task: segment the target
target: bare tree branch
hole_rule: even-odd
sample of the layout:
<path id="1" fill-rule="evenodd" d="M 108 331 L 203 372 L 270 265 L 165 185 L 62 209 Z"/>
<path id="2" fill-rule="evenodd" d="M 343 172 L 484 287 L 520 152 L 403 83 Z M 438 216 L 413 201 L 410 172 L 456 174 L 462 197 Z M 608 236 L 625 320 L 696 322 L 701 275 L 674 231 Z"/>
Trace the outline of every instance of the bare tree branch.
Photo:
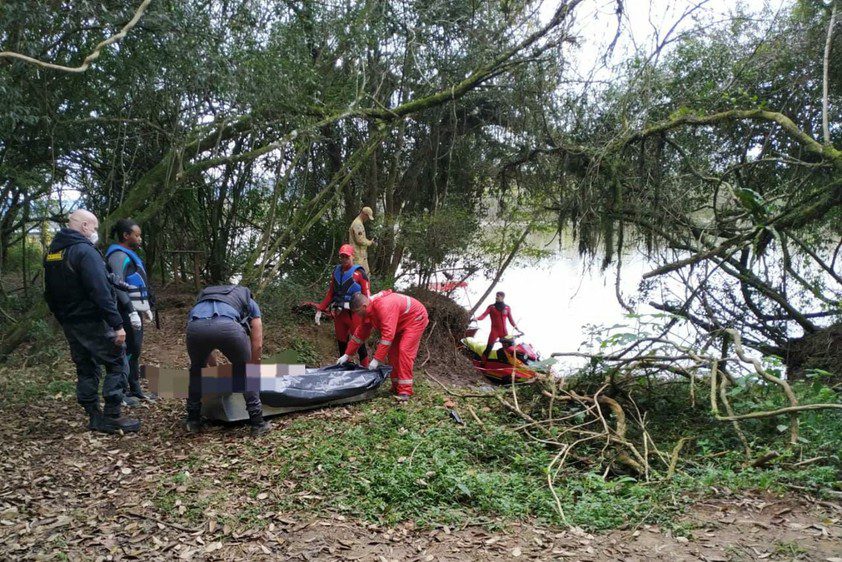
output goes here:
<path id="1" fill-rule="evenodd" d="M 102 50 L 106 47 L 119 41 L 124 38 L 131 29 L 136 25 L 152 0 L 144 0 L 138 8 L 130 21 L 116 34 L 97 44 L 93 51 L 84 60 L 80 66 L 76 67 L 70 67 L 46 62 L 21 54 L 9 51 L 4 51 L 0 52 L 0 57 L 14 58 L 46 68 L 56 70 L 72 73 L 81 73 L 87 70 L 92 62 L 99 58 Z"/>
<path id="2" fill-rule="evenodd" d="M 828 119 L 829 103 L 828 83 L 829 61 L 837 9 L 837 1 L 833 0 L 831 14 L 827 34 L 823 60 L 823 94 L 822 111 L 823 139 L 825 144 L 831 144 Z"/>

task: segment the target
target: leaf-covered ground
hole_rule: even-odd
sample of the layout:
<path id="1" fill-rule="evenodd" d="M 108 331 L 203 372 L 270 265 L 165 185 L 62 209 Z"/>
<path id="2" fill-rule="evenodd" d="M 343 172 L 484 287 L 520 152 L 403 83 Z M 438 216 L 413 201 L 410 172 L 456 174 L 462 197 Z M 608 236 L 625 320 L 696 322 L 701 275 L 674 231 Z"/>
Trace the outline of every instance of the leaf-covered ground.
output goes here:
<path id="1" fill-rule="evenodd" d="M 797 559 L 828 560 L 842 556 L 842 507 L 831 502 L 797 496 L 732 490 L 714 479 L 699 483 L 704 493 L 680 496 L 678 488 L 614 481 L 584 475 L 559 484 L 570 527 L 561 524 L 546 485 L 546 451 L 497 424 L 501 412 L 479 406 L 477 413 L 483 424 L 466 414 L 464 426 L 454 423 L 443 406 L 445 399 L 437 385 L 420 382 L 418 398 L 405 407 L 395 406 L 385 394 L 368 403 L 274 418 L 275 430 L 261 439 L 251 439 L 244 425 L 213 425 L 202 436 L 190 437 L 182 432 L 183 404 L 175 399 L 133 410 L 145 423 L 140 434 L 121 437 L 92 434 L 74 398 L 72 367 L 61 354 L 38 369 L 23 361 L 18 369 L 0 368 L 4 399 L 0 406 L 0 553 L 10 559 L 323 559 L 354 560 L 609 559 L 716 560 Z M 184 364 L 182 313 L 175 311 L 164 318 L 164 330 L 147 332 L 146 360 L 174 366 Z M 303 350 L 326 358 L 330 352 L 329 331 L 306 327 L 311 341 Z M 292 345 L 292 330 L 286 329 L 271 345 Z"/>
<path id="2" fill-rule="evenodd" d="M 330 479 L 335 489 L 313 494 L 313 481 L 324 480 L 331 467 L 306 474 L 287 469 L 296 464 L 289 434 L 305 424 L 354 425 L 355 414 L 342 408 L 276 420 L 277 429 L 264 439 L 250 440 L 244 427 L 216 427 L 195 440 L 182 435 L 179 425 L 182 405 L 170 402 L 140 412 L 146 424 L 141 434 L 123 437 L 101 436 L 85 431 L 78 407 L 67 397 L 4 410 L 2 432 L 4 450 L 0 474 L 0 546 L 7 557 L 19 559 L 175 558 L 238 559 L 245 557 L 362 560 L 504 559 L 519 556 L 526 558 L 592 560 L 615 559 L 711 560 L 798 559 L 827 560 L 842 553 L 841 509 L 829 502 L 815 503 L 791 497 L 724 495 L 692 505 L 678 524 L 664 527 L 629 520 L 613 531 L 593 532 L 545 524 L 530 516 L 522 519 L 489 515 L 447 524 L 419 525 L 412 520 L 380 524 L 368 518 L 346 515 L 326 501 L 325 494 L 346 494 L 341 481 Z M 400 478 L 408 458 L 383 474 L 384 479 Z M 409 492 L 423 493 L 422 484 L 409 484 Z M 348 475 L 347 489 L 360 484 Z M 317 448 L 319 435 L 309 436 Z M 392 406 L 383 398 L 379 408 Z"/>

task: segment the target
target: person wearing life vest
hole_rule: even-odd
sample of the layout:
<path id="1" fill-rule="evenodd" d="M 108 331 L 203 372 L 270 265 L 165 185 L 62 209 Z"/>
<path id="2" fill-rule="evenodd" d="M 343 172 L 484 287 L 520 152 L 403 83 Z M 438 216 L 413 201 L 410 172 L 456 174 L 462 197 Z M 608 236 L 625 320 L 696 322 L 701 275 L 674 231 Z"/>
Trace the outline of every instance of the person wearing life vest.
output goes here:
<path id="1" fill-rule="evenodd" d="M 79 209 L 70 214 L 67 226 L 59 231 L 51 243 L 44 259 L 45 277 L 45 300 L 64 331 L 76 369 L 77 379 L 76 392 L 77 400 L 89 416 L 89 430 L 107 433 L 135 432 L 140 429 L 140 421 L 120 416 L 123 397 L 123 383 L 126 377 L 125 331 L 122 317 L 117 308 L 116 296 L 101 254 L 95 247 L 99 223 L 97 217 L 88 211 Z M 102 387 L 104 406 L 101 410 L 99 399 L 100 365 L 106 367 Z"/>
<path id="2" fill-rule="evenodd" d="M 111 244 L 106 252 L 107 266 L 117 279 L 135 287 L 129 292 L 117 291 L 118 307 L 123 317 L 126 336 L 127 359 L 129 364 L 128 377 L 125 390 L 126 405 L 134 405 L 141 401 L 154 402 L 154 396 L 143 391 L 139 379 L 140 372 L 139 365 L 144 331 L 140 313 L 144 314 L 149 321 L 153 321 L 152 308 L 152 296 L 149 290 L 148 278 L 143 261 L 137 253 L 142 243 L 142 232 L 139 225 L 131 219 L 121 219 L 116 222 L 111 231 L 112 237 L 117 242 Z"/>
<path id="3" fill-rule="evenodd" d="M 494 304 L 488 306 L 487 309 L 476 320 L 481 321 L 490 315 L 491 327 L 487 344 L 482 356 L 483 363 L 486 362 L 495 342 L 509 333 L 506 324 L 507 319 L 512 324 L 513 328 L 518 329 L 512 315 L 510 307 L 504 303 L 505 293 L 501 291 L 496 293 L 496 299 Z"/>
<path id="4" fill-rule="evenodd" d="M 373 212 L 371 208 L 366 206 L 362 208 L 358 216 L 353 220 L 349 230 L 349 243 L 354 247 L 354 264 L 362 266 L 365 270 L 370 276 L 371 272 L 367 258 L 368 247 L 375 244 L 375 240 L 367 238 L 364 223 L 373 219 Z"/>
<path id="5" fill-rule="evenodd" d="M 186 341 L 190 365 L 186 428 L 189 433 L 199 433 L 202 428 L 201 414 L 202 402 L 201 369 L 211 363 L 215 364 L 213 352 L 218 349 L 234 366 L 260 362 L 263 344 L 263 328 L 260 309 L 248 288 L 238 285 L 208 286 L 199 293 L 195 304 L 188 314 Z M 253 437 L 268 432 L 272 426 L 263 419 L 262 406 L 258 391 L 247 391 L 243 393 Z"/>
<path id="6" fill-rule="evenodd" d="M 369 365 L 369 369 L 375 369 L 388 358 L 393 367 L 391 374 L 392 389 L 398 401 L 406 402 L 413 393 L 413 370 L 422 335 L 429 321 L 427 311 L 421 302 L 409 296 L 387 290 L 369 297 L 361 293 L 355 294 L 351 301 L 351 310 L 363 319 L 352 336 L 343 356 L 338 359 L 337 364 L 344 364 L 367 339 L 374 328 L 378 329 L 381 337 L 373 358 Z"/>
<path id="7" fill-rule="evenodd" d="M 344 354 L 350 338 L 360 323 L 360 317 L 353 314 L 350 309 L 351 300 L 355 294 L 360 293 L 370 296 L 370 286 L 368 277 L 364 268 L 353 263 L 354 249 L 350 244 L 345 244 L 339 248 L 340 263 L 334 268 L 326 296 L 318 306 L 315 316 L 315 324 L 320 325 L 322 315 L 326 312 L 331 312 L 333 317 L 336 341 L 340 354 Z M 364 343 L 359 346 L 358 354 L 362 365 L 368 367 L 369 361 L 366 347 Z"/>

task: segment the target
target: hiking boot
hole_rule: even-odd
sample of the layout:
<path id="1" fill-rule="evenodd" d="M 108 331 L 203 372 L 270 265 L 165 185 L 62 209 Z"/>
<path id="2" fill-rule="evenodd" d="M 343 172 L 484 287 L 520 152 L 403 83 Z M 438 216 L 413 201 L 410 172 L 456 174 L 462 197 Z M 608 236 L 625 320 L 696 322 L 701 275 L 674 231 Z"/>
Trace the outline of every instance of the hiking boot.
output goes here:
<path id="1" fill-rule="evenodd" d="M 116 417 L 96 413 L 91 415 L 89 425 L 89 430 L 111 434 L 115 434 L 135 432 L 139 431 L 141 424 L 140 420 L 133 419 L 120 416 Z"/>
<path id="2" fill-rule="evenodd" d="M 192 434 L 196 434 L 200 433 L 202 429 L 202 425 L 201 421 L 197 420 L 186 420 L 185 424 L 185 428 L 188 433 Z"/>
<path id="3" fill-rule="evenodd" d="M 262 420 L 259 424 L 251 425 L 250 432 L 252 437 L 257 437 L 269 432 L 272 428 L 270 421 Z"/>
<path id="4" fill-rule="evenodd" d="M 398 394 L 393 396 L 396 402 L 401 403 L 407 403 L 410 399 L 410 395 L 406 394 Z"/>
<path id="5" fill-rule="evenodd" d="M 122 406 L 127 407 L 136 407 L 140 405 L 140 400 L 136 397 L 129 395 L 124 395 L 122 403 Z"/>
<path id="6" fill-rule="evenodd" d="M 141 402 L 146 402 L 152 404 L 156 402 L 156 398 L 153 394 L 149 393 L 139 390 L 139 391 L 130 393 L 129 397 L 134 398 Z"/>

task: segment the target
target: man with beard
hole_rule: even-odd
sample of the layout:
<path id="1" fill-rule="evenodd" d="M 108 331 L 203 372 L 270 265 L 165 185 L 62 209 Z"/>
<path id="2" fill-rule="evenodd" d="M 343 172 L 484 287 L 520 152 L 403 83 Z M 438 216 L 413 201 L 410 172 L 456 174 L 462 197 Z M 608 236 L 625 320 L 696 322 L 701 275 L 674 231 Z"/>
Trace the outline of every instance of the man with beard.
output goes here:
<path id="1" fill-rule="evenodd" d="M 143 261 L 137 253 L 142 243 L 142 234 L 140 226 L 131 219 L 119 219 L 111 230 L 112 237 L 117 242 L 110 245 L 106 253 L 108 269 L 114 274 L 116 279 L 137 288 L 130 292 L 116 291 L 126 335 L 127 356 L 129 367 L 125 404 L 132 406 L 141 401 L 154 402 L 153 396 L 143 391 L 140 385 L 139 378 L 140 371 L 139 366 L 144 331 L 140 313 L 144 314 L 150 322 L 153 318 L 149 282 Z"/>
<path id="2" fill-rule="evenodd" d="M 508 334 L 508 329 L 506 323 L 508 319 L 514 329 L 518 328 L 512 316 L 510 307 L 504 303 L 505 296 L 505 292 L 499 291 L 496 294 L 496 300 L 494 304 L 488 306 L 486 310 L 477 319 L 479 322 L 489 316 L 491 321 L 491 329 L 486 347 L 482 355 L 483 366 L 487 360 L 495 342 Z"/>

